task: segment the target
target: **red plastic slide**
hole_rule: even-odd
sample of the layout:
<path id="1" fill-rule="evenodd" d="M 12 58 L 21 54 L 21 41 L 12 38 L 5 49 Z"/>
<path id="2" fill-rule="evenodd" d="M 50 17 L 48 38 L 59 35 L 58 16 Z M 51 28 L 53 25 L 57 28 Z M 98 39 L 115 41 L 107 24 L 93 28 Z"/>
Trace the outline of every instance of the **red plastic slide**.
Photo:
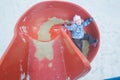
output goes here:
<path id="1" fill-rule="evenodd" d="M 72 20 L 72 19 L 75 14 L 82 15 L 80 16 L 84 19 L 91 17 L 84 9 L 79 6 L 72 3 L 60 1 L 44 1 L 46 2 L 41 2 L 37 4 L 28 10 L 18 21 L 16 25 L 15 30 L 14 36 L 10 44 L 6 50 L 4 54 L 0 60 L 0 80 L 75 80 L 85 75 L 91 69 L 90 64 L 90 63 L 94 58 L 97 53 L 99 46 L 100 42 L 100 38 L 98 29 L 96 24 L 95 21 L 93 22 L 85 29 L 87 33 L 91 34 L 93 37 L 98 39 L 98 43 L 96 47 L 92 47 L 91 45 L 88 53 L 85 57 L 80 51 L 74 44 L 71 39 L 71 37 L 70 32 L 66 30 L 63 26 L 59 25 L 67 21 Z"/>

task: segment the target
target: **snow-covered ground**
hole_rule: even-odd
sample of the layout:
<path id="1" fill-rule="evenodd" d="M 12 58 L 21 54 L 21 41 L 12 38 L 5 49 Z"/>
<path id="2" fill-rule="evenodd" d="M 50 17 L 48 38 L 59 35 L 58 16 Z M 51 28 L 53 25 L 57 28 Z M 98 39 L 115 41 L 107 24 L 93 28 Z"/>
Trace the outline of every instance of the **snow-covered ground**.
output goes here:
<path id="1" fill-rule="evenodd" d="M 119 9 L 120 7 L 119 2 L 120 4 L 120 0 L 64 0 L 67 1 L 72 2 L 79 5 L 88 11 L 94 18 L 95 19 L 100 31 L 101 37 L 101 43 L 100 48 L 97 55 L 91 64 L 92 68 L 90 72 L 87 75 L 80 79 L 78 80 L 102 80 L 106 78 L 118 76 L 120 76 L 120 58 L 119 60 L 120 54 L 120 41 L 119 43 L 120 35 L 120 9 Z M 14 28 L 17 21 L 24 12 L 32 6 L 37 3 L 44 0 L 0 0 L 0 57 L 1 57 L 11 40 L 14 34 Z"/>

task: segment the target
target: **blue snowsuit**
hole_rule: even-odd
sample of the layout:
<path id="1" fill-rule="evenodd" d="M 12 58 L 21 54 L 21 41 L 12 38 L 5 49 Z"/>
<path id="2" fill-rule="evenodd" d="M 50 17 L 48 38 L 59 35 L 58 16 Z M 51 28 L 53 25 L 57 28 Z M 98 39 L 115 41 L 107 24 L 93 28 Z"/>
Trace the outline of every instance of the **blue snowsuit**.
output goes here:
<path id="1" fill-rule="evenodd" d="M 89 44 L 95 43 L 97 41 L 93 38 L 92 37 L 92 36 L 86 33 L 85 34 L 84 28 L 88 25 L 93 21 L 93 18 L 90 18 L 86 20 L 79 25 L 74 23 L 74 24 L 67 26 L 69 25 L 65 26 L 69 31 L 70 31 L 72 35 L 72 39 L 76 46 L 82 51 L 82 40 L 86 40 L 90 43 Z"/>

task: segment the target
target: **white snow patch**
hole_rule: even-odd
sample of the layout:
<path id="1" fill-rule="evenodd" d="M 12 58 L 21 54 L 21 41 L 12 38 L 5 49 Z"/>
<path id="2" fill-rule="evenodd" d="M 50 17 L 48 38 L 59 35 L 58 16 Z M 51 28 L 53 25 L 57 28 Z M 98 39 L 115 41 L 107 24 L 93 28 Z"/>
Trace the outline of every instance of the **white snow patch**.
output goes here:
<path id="1" fill-rule="evenodd" d="M 21 77 L 20 80 L 24 80 L 25 78 L 25 73 L 21 73 Z"/>
<path id="2" fill-rule="evenodd" d="M 27 18 L 26 16 L 23 20 L 23 22 L 25 22 Z"/>
<path id="3" fill-rule="evenodd" d="M 69 76 L 68 76 L 66 80 L 71 80 Z"/>
<path id="4" fill-rule="evenodd" d="M 30 80 L 30 76 L 31 75 L 27 74 L 26 80 Z"/>
<path id="5" fill-rule="evenodd" d="M 24 38 L 22 38 L 23 42 L 26 43 L 26 39 Z"/>
<path id="6" fill-rule="evenodd" d="M 21 29 L 22 34 L 24 31 L 24 33 L 28 33 L 26 27 L 27 26 L 21 26 L 20 31 Z"/>
<path id="7" fill-rule="evenodd" d="M 25 72 L 23 72 L 23 69 L 21 63 L 20 65 L 20 69 L 21 75 L 20 76 L 20 80 L 24 80 L 25 78 Z"/>

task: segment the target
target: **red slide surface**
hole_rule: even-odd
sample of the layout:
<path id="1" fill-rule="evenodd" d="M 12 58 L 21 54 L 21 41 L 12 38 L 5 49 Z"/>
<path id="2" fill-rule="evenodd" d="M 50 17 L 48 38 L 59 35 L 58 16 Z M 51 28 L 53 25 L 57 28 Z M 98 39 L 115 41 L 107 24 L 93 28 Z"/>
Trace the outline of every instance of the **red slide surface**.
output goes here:
<path id="1" fill-rule="evenodd" d="M 93 22 L 85 29 L 87 33 L 91 34 L 94 37 L 98 39 L 98 43 L 96 47 L 94 47 L 90 46 L 90 49 L 86 57 L 80 51 L 74 44 L 71 39 L 70 32 L 66 30 L 63 26 L 59 25 L 60 24 L 64 23 L 66 21 L 72 20 L 73 16 L 76 14 L 80 15 L 84 19 L 91 17 L 84 9 L 79 6 L 72 3 L 59 1 L 46 1 L 37 4 L 28 10 L 18 21 L 16 25 L 15 30 L 14 36 L 10 44 L 6 50 L 4 54 L 0 60 L 0 80 L 74 80 L 83 76 L 91 69 L 90 64 L 90 63 L 94 58 L 99 48 L 100 41 L 100 37 L 98 29 L 96 24 L 95 21 Z"/>

